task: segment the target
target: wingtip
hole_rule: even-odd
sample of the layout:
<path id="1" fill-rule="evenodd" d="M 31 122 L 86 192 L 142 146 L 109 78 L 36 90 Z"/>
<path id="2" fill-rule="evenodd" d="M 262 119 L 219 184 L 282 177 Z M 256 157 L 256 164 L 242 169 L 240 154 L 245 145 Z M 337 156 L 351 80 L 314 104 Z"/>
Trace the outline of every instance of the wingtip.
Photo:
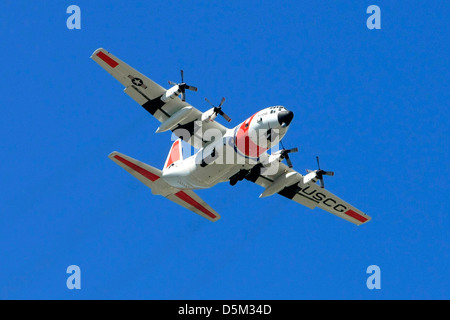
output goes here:
<path id="1" fill-rule="evenodd" d="M 97 55 L 98 52 L 105 51 L 105 49 L 101 48 L 99 48 L 95 50 L 90 57 L 91 59 L 96 55 Z"/>
<path id="2" fill-rule="evenodd" d="M 113 157 L 115 156 L 121 153 L 118 153 L 120 152 L 114 151 L 112 152 L 107 156 L 111 159 L 115 158 Z"/>
<path id="3" fill-rule="evenodd" d="M 216 222 L 221 219 L 221 216 L 217 215 L 215 219 L 210 219 L 211 222 Z"/>

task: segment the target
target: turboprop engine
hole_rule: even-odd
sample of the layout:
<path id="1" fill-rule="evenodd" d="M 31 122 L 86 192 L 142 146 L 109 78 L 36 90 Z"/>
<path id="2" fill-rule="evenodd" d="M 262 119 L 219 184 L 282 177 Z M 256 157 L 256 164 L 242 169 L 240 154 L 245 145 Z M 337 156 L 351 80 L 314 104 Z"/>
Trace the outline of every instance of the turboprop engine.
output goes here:
<path id="1" fill-rule="evenodd" d="M 182 91 L 179 85 L 175 85 L 169 89 L 161 96 L 161 100 L 166 103 L 171 100 L 179 96 L 182 92 Z"/>
<path id="2" fill-rule="evenodd" d="M 226 121 L 230 122 L 231 118 L 226 114 L 222 111 L 222 106 L 225 101 L 225 98 L 223 97 L 219 105 L 215 107 L 206 97 L 205 99 L 213 108 L 210 109 L 203 113 L 201 119 L 202 121 L 207 122 L 214 121 L 218 115 L 220 115 L 225 118 Z"/>

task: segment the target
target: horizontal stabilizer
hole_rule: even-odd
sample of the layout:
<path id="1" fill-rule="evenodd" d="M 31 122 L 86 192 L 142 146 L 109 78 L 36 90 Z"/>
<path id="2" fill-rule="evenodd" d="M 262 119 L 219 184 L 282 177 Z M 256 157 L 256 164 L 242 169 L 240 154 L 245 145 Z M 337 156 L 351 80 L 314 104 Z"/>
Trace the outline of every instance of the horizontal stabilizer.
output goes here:
<path id="1" fill-rule="evenodd" d="M 196 194 L 191 190 L 181 190 L 176 193 L 172 195 L 165 197 L 172 201 L 198 214 L 213 222 L 220 219 L 220 215 L 205 202 Z"/>
<path id="2" fill-rule="evenodd" d="M 112 152 L 108 157 L 152 190 L 152 193 L 156 195 L 161 195 L 174 202 L 190 210 L 211 221 L 216 221 L 220 219 L 220 215 L 215 211 L 210 206 L 191 190 L 182 190 L 171 186 L 162 178 L 162 172 L 158 169 L 118 152 Z"/>

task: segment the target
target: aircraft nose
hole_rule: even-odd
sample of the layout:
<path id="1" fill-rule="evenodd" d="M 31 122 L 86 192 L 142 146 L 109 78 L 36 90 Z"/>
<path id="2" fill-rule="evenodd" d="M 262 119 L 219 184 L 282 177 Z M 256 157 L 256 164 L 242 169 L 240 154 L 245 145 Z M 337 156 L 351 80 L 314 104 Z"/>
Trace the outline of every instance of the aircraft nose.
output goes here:
<path id="1" fill-rule="evenodd" d="M 284 122 L 284 126 L 288 126 L 292 120 L 294 115 L 292 111 L 280 111 L 278 114 L 278 121 L 280 125 L 283 125 Z"/>

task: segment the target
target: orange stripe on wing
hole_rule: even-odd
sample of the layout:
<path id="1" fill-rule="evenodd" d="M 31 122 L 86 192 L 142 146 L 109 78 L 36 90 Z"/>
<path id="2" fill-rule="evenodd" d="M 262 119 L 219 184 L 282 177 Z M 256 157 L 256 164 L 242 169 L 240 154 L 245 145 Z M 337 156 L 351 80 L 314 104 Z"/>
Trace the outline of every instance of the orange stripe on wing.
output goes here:
<path id="1" fill-rule="evenodd" d="M 345 212 L 345 214 L 363 223 L 367 221 L 368 219 L 359 214 L 354 211 L 350 209 L 349 210 Z"/>
<path id="2" fill-rule="evenodd" d="M 115 68 L 118 64 L 117 62 L 104 53 L 100 51 L 96 55 L 102 60 L 106 63 L 112 68 Z"/>

